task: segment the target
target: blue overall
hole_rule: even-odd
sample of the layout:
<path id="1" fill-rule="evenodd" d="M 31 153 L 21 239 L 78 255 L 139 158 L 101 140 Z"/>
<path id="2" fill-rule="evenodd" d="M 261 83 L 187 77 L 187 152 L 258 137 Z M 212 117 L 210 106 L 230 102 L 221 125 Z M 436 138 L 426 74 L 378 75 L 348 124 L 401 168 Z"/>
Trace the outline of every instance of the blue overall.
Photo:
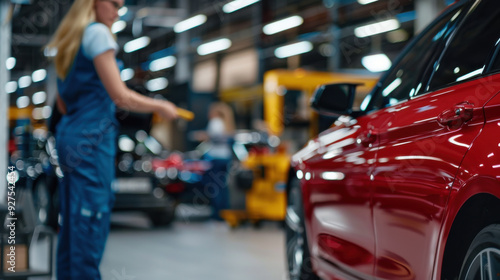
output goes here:
<path id="1" fill-rule="evenodd" d="M 64 176 L 60 182 L 60 213 L 62 217 L 62 224 L 59 234 L 57 252 L 57 280 L 74 280 L 79 279 L 90 280 L 101 279 L 99 268 L 109 230 L 110 211 L 114 202 L 114 195 L 111 189 L 111 183 L 114 178 L 115 168 L 116 139 L 118 126 L 115 116 L 115 106 L 100 80 L 96 71 L 92 60 L 84 55 L 82 46 L 80 47 L 70 72 L 64 80 L 58 80 L 58 87 L 59 93 L 67 108 L 67 113 L 62 118 L 57 127 L 56 137 L 59 162 L 62 168 Z"/>

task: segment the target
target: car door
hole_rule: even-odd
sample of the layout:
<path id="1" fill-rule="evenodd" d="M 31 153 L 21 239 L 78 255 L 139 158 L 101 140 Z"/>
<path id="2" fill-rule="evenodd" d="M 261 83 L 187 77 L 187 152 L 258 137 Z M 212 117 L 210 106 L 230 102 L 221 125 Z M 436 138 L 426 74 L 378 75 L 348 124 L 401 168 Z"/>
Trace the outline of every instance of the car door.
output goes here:
<path id="1" fill-rule="evenodd" d="M 487 85 L 492 82 L 492 77 L 482 78 L 481 74 L 500 35 L 500 31 L 490 26 L 500 26 L 500 12 L 495 1 L 476 1 L 462 11 L 467 11 L 467 15 L 448 42 L 443 54 L 432 66 L 433 70 L 429 84 L 424 87 L 423 94 L 387 109 L 394 112 L 394 116 L 383 130 L 378 131 L 379 148 L 372 176 L 373 192 L 373 213 L 376 241 L 376 255 L 375 276 L 382 279 L 431 279 L 437 244 L 446 205 L 458 169 L 464 156 L 484 125 L 483 106 L 493 94 Z"/>
<path id="2" fill-rule="evenodd" d="M 370 203 L 371 195 L 369 176 L 376 154 L 373 149 L 376 144 L 371 142 L 371 137 L 367 134 L 371 127 L 383 126 L 384 119 L 391 116 L 385 114 L 381 115 L 376 112 L 358 121 L 355 125 L 343 125 L 326 131 L 293 156 L 302 160 L 299 177 L 302 181 L 304 196 L 304 207 L 309 235 L 308 239 L 312 246 L 311 253 L 321 263 L 334 266 L 336 272 L 330 275 L 319 275 L 328 280 L 334 275 L 347 275 L 352 278 L 370 279 L 373 272 L 375 251 L 371 207 Z"/>
<path id="3" fill-rule="evenodd" d="M 335 129 L 324 133 L 296 156 L 301 157 L 310 154 L 301 170 L 310 170 L 304 176 L 304 197 L 309 199 L 305 204 L 306 220 L 310 221 L 310 231 L 315 234 L 309 237 L 312 245 L 312 253 L 315 257 L 328 263 L 335 270 L 339 270 L 346 275 L 363 279 L 371 279 L 378 260 L 376 256 L 377 229 L 373 221 L 373 180 L 378 154 L 385 149 L 386 142 L 380 142 L 381 136 L 391 128 L 391 123 L 402 108 L 396 104 L 409 98 L 425 75 L 428 64 L 435 56 L 436 52 L 442 45 L 444 38 L 449 35 L 460 15 L 459 8 L 454 8 L 439 19 L 437 23 L 411 45 L 405 55 L 382 81 L 374 92 L 367 97 L 361 106 L 363 110 L 372 111 L 368 115 L 358 118 L 355 125 Z"/>

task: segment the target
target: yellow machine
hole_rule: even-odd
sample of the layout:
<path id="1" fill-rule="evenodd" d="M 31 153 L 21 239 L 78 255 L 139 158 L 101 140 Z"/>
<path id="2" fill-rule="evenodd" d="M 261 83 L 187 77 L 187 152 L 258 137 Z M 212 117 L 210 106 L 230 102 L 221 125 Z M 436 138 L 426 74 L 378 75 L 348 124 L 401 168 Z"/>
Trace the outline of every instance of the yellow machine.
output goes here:
<path id="1" fill-rule="evenodd" d="M 302 143 L 293 143 L 299 138 L 307 139 L 318 133 L 318 115 L 309 108 L 309 101 L 314 91 L 319 85 L 340 82 L 362 83 L 358 90 L 361 100 L 376 83 L 378 77 L 347 74 L 319 72 L 300 70 L 275 70 L 267 71 L 264 75 L 263 85 L 264 121 L 268 135 L 272 138 L 280 137 L 281 145 L 277 147 L 259 147 L 250 151 L 248 157 L 243 163 L 244 167 L 253 171 L 253 180 L 251 188 L 246 192 L 245 203 L 245 210 L 223 210 L 220 214 L 231 227 L 236 227 L 244 220 L 248 220 L 254 223 L 264 220 L 281 221 L 285 220 L 286 206 L 285 184 L 287 179 L 290 160 L 290 154 L 297 150 L 289 146 L 304 144 Z M 298 129 L 292 129 L 294 122 L 302 124 Z M 288 94 L 293 94 L 292 102 L 286 99 Z M 287 129 L 296 130 L 287 134 Z"/>
<path id="2" fill-rule="evenodd" d="M 310 137 L 317 134 L 317 114 L 309 108 L 309 101 L 314 91 L 319 85 L 335 83 L 358 83 L 363 84 L 356 89 L 358 94 L 357 99 L 360 100 L 372 89 L 378 80 L 378 76 L 371 76 L 340 73 L 318 72 L 313 72 L 300 69 L 292 71 L 286 70 L 275 70 L 267 71 L 264 75 L 264 119 L 270 134 L 281 136 L 285 128 L 285 96 L 288 90 L 301 91 L 300 99 L 305 102 L 303 109 L 307 112 L 303 116 L 304 120 L 310 122 L 309 131 Z"/>

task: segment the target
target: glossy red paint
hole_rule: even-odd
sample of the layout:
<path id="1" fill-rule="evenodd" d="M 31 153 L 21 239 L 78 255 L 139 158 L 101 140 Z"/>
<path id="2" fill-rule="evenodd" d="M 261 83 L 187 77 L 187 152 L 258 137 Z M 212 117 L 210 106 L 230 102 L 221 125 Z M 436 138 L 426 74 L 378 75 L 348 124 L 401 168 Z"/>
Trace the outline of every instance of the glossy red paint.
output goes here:
<path id="1" fill-rule="evenodd" d="M 445 279 L 457 279 L 473 239 L 484 227 L 500 223 L 500 116 L 500 32 L 479 39 L 492 45 L 485 48 L 473 42 L 467 50 L 468 42 L 453 37 L 461 38 L 460 29 L 472 30 L 474 25 L 483 30 L 490 30 L 482 20 L 491 14 L 491 23 L 499 18 L 491 10 L 497 3 L 491 0 L 459 2 L 432 25 L 416 42 L 402 57 L 373 92 L 368 104 L 375 104 L 370 112 L 357 118 L 345 119 L 313 140 L 292 158 L 292 166 L 301 182 L 305 228 L 314 272 L 323 279 L 410 279 L 414 280 Z M 458 51 L 475 58 L 477 54 L 469 51 L 482 49 L 482 57 L 485 61 L 473 66 L 477 61 L 454 55 Z M 428 61 L 418 72 L 404 64 L 410 61 L 418 65 L 419 59 Z M 429 52 L 420 51 L 426 44 L 431 45 Z M 491 247 L 500 250 L 500 242 Z M 441 44 L 429 42 L 443 40 Z"/>
<path id="2" fill-rule="evenodd" d="M 330 274 L 323 271 L 322 275 L 332 279 L 338 276 L 338 270 L 363 279 L 371 279 L 372 275 L 382 279 L 439 279 L 439 266 L 448 234 L 455 216 L 462 205 L 473 195 L 485 191 L 500 198 L 500 156 L 500 137 L 500 95 L 496 95 L 496 89 L 485 89 L 477 95 L 478 89 L 488 84 L 500 84 L 500 75 L 494 75 L 431 93 L 360 118 L 353 127 L 342 126 L 327 130 L 294 156 L 294 166 L 305 174 L 302 180 L 307 229 L 315 266 L 320 267 L 329 264 L 334 267 Z M 444 124 L 440 120 L 444 112 L 463 108 L 465 103 L 469 109 L 467 121 L 454 120 Z M 367 143 L 366 138 L 376 138 Z"/>

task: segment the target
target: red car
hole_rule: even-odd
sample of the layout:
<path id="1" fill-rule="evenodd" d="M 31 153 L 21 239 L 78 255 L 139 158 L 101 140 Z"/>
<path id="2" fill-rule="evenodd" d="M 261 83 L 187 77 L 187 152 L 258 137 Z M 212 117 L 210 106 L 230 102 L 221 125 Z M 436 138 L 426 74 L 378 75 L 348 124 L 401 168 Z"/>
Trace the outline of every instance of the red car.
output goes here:
<path id="1" fill-rule="evenodd" d="M 327 85 L 320 88 L 313 97 L 312 106 L 321 113 L 341 115 L 334 125 L 311 141 L 292 158 L 292 170 L 287 188 L 288 200 L 286 223 L 287 254 L 290 279 L 500 279 L 500 2 L 496 0 L 458 1 L 450 6 L 407 47 L 356 111 L 352 108 L 356 84 Z"/>

